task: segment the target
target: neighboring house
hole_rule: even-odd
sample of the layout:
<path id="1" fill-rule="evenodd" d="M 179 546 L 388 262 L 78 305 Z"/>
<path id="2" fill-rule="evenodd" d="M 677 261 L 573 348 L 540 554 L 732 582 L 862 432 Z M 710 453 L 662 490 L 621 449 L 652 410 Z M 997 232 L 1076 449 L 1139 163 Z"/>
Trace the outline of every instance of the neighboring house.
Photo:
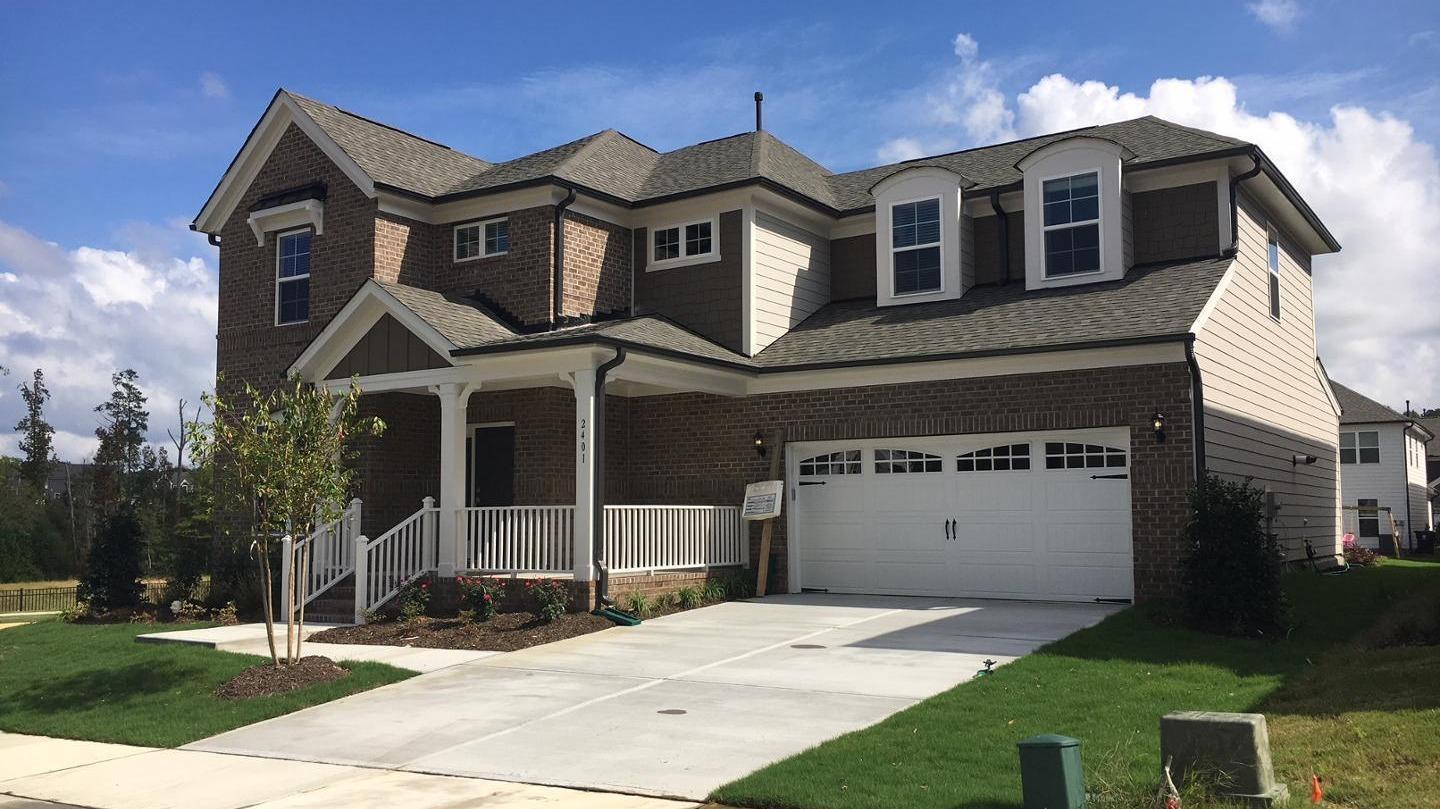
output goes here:
<path id="1" fill-rule="evenodd" d="M 84 485 L 81 481 L 86 481 L 94 466 L 89 463 L 76 463 L 61 461 L 57 461 L 52 466 L 46 482 L 45 491 L 46 497 L 52 499 L 61 499 L 69 496 L 70 492 L 77 487 Z"/>
<path id="2" fill-rule="evenodd" d="M 1436 524 L 1436 514 L 1440 509 L 1440 416 L 1420 419 L 1421 425 L 1435 437 L 1427 443 L 1426 466 L 1425 476 L 1428 483 L 1431 508 L 1432 529 L 1440 529 L 1440 525 Z"/>
<path id="3" fill-rule="evenodd" d="M 1381 537 L 1392 535 L 1391 517 L 1404 546 L 1412 547 L 1414 531 L 1428 529 L 1434 524 L 1426 476 L 1427 443 L 1435 439 L 1435 433 L 1419 420 L 1410 418 L 1331 379 L 1331 386 L 1342 409 L 1339 438 L 1341 466 L 1342 498 L 1346 511 L 1345 528 L 1363 547 L 1381 548 Z"/>
<path id="4" fill-rule="evenodd" d="M 760 529 L 737 519 L 745 484 L 768 477 L 772 453 L 781 453 L 784 513 L 776 525 L 770 589 L 1079 600 L 1149 598 L 1174 592 L 1184 548 L 1188 490 L 1204 471 L 1252 479 L 1272 492 L 1276 530 L 1294 559 L 1307 538 L 1322 556 L 1339 553 L 1338 411 L 1317 361 L 1310 258 L 1340 247 L 1275 166 L 1253 144 L 1148 117 L 836 175 L 761 129 L 660 153 L 613 130 L 495 164 L 286 91 L 279 91 L 194 223 L 220 246 L 218 365 L 230 390 L 244 380 L 271 386 L 289 372 L 337 388 L 358 376 L 367 410 L 385 417 L 390 430 L 364 448 L 360 463 L 366 606 L 416 572 L 476 569 L 572 575 L 591 593 L 599 532 L 612 591 L 687 581 L 727 565 L 757 563 Z M 318 587 L 350 574 L 348 560 Z"/>

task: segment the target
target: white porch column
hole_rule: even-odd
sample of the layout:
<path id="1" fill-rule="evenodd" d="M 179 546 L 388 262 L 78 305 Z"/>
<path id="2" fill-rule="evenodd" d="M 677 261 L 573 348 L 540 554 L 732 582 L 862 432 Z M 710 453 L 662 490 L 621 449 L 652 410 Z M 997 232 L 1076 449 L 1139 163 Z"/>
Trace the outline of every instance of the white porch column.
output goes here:
<path id="1" fill-rule="evenodd" d="M 465 506 L 465 475 L 466 465 L 465 451 L 468 399 L 473 387 L 467 383 L 444 383 L 431 388 L 440 399 L 440 492 L 439 503 L 437 576 L 451 578 L 465 561 L 460 557 L 464 547 L 458 536 L 460 525 L 457 511 Z"/>
<path id="2" fill-rule="evenodd" d="M 595 500 L 595 469 L 592 444 L 595 409 L 594 385 L 597 372 L 593 369 L 576 370 L 572 377 L 576 404 L 575 427 L 575 499 L 573 541 L 574 578 L 578 581 L 589 581 L 595 579 L 593 544 L 593 512 Z"/>

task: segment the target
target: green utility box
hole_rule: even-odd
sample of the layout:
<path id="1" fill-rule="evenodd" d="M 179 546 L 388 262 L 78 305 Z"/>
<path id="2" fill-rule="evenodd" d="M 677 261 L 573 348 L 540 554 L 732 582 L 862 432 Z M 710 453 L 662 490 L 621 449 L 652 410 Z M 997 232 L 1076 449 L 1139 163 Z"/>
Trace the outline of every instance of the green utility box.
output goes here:
<path id="1" fill-rule="evenodd" d="M 1043 734 L 1023 739 L 1018 743 L 1022 782 L 1024 809 L 1081 809 L 1085 803 L 1085 797 L 1079 740 L 1054 734 Z"/>

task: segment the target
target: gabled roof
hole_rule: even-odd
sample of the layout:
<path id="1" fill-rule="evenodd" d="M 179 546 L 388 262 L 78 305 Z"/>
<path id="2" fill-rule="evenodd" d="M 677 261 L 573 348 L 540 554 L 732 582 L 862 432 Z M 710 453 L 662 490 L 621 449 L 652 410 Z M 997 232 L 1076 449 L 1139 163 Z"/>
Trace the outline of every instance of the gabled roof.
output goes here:
<path id="1" fill-rule="evenodd" d="M 1412 420 L 1393 409 L 1365 396 L 1354 390 L 1333 380 L 1332 377 L 1331 385 L 1342 408 L 1340 423 L 1345 424 L 1407 422 Z"/>

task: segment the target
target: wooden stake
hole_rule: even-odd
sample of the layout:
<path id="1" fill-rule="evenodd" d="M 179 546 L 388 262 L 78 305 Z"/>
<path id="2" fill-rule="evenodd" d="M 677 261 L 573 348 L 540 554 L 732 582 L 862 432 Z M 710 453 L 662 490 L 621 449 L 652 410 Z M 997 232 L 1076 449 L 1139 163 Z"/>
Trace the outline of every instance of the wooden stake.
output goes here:
<path id="1" fill-rule="evenodd" d="M 756 597 L 762 597 L 767 594 L 769 562 L 770 558 L 774 518 L 763 520 L 758 563 Z M 784 440 L 784 430 L 772 431 L 772 439 L 770 449 L 770 463 L 768 480 L 775 480 L 780 478 L 780 463 Z M 784 492 L 783 487 L 781 493 L 783 513 L 783 502 Z"/>

